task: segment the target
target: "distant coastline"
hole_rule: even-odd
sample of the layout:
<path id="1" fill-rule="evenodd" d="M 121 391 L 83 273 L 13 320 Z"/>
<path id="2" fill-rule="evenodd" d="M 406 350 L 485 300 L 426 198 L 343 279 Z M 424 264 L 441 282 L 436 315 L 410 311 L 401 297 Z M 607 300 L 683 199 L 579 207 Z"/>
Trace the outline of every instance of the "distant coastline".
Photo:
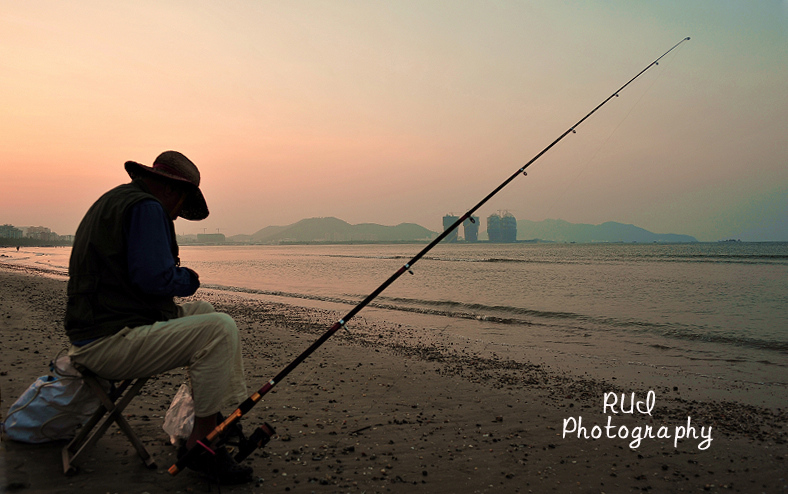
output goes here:
<path id="1" fill-rule="evenodd" d="M 352 224 L 334 217 L 304 219 L 292 224 L 283 226 L 267 226 L 251 234 L 226 235 L 221 233 L 181 234 L 177 236 L 179 244 L 186 245 L 290 245 L 335 244 L 339 245 L 378 244 L 425 244 L 436 238 L 441 233 L 414 223 L 404 223 L 393 226 L 370 223 Z M 655 233 L 634 225 L 615 222 L 607 222 L 597 225 L 573 223 L 562 220 L 548 219 L 543 221 L 517 220 L 516 243 L 626 243 L 639 244 L 662 243 L 690 243 L 701 242 L 692 235 L 670 233 Z M 73 244 L 73 235 L 57 235 L 40 226 L 36 228 L 47 230 L 47 235 L 25 236 L 23 230 L 4 225 L 9 232 L 16 233 L 13 237 L 4 235 L 5 230 L 0 230 L 0 247 L 36 247 L 69 246 Z M 766 242 L 763 240 L 742 240 L 738 238 L 729 237 L 716 240 L 706 240 L 702 242 Z M 486 230 L 480 230 L 476 243 L 491 243 Z M 458 236 L 451 237 L 443 242 L 471 243 L 459 232 Z"/>
<path id="2" fill-rule="evenodd" d="M 371 223 L 353 225 L 334 217 L 305 219 L 290 225 L 265 227 L 250 235 L 237 235 L 226 237 L 221 234 L 179 235 L 179 244 L 256 244 L 260 245 L 335 244 L 427 243 L 436 238 L 440 233 L 412 223 L 404 223 L 394 226 L 387 226 Z M 690 243 L 699 242 L 694 236 L 670 233 L 664 234 L 654 233 L 636 226 L 612 222 L 595 225 L 570 223 L 562 220 L 547 220 L 536 222 L 518 219 L 516 243 Z M 492 243 L 487 240 L 487 231 L 482 231 L 479 236 L 478 243 Z M 466 242 L 461 235 L 455 242 Z"/>
<path id="3" fill-rule="evenodd" d="M 50 247 L 71 246 L 73 243 L 73 239 L 45 240 L 30 238 L 6 238 L 0 237 L 0 247 L 10 247 L 14 248 L 19 247 Z"/>

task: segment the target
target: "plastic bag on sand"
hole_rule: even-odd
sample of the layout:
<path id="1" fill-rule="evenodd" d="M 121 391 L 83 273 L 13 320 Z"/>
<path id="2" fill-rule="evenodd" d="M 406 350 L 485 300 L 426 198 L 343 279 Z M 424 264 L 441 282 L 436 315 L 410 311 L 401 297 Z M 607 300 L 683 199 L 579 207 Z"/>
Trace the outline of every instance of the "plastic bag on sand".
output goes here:
<path id="1" fill-rule="evenodd" d="M 184 441 L 188 439 L 193 429 L 194 423 L 194 404 L 190 387 L 186 384 L 183 384 L 178 391 L 173 400 L 166 414 L 163 429 L 169 436 L 172 444 L 177 444 L 180 440 Z"/>

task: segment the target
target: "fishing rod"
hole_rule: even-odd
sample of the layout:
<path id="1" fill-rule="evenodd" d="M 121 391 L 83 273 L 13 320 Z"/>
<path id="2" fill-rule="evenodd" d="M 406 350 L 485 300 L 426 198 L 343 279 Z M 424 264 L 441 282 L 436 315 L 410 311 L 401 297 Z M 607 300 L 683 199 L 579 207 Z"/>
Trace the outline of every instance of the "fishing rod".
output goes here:
<path id="1" fill-rule="evenodd" d="M 222 437 L 239 419 L 247 413 L 277 384 L 282 380 L 340 329 L 344 327 L 352 318 L 402 275 L 406 272 L 413 274 L 411 267 L 467 219 L 475 223 L 472 214 L 521 174 L 526 175 L 525 170 L 570 133 L 575 133 L 575 129 L 620 92 L 672 51 L 691 37 L 686 37 L 644 68 L 635 76 L 613 93 L 510 176 L 491 192 L 459 218 L 365 298 L 354 307 L 341 319 L 335 323 L 321 336 L 272 379 L 238 406 L 238 408 L 185 454 L 174 464 L 168 470 L 171 475 L 175 475 L 187 465 L 191 459 L 205 450 L 211 453 Z M 275 432 L 267 423 L 256 429 L 252 436 L 241 445 L 240 451 L 235 457 L 236 461 L 241 461 L 257 447 L 264 445 Z"/>

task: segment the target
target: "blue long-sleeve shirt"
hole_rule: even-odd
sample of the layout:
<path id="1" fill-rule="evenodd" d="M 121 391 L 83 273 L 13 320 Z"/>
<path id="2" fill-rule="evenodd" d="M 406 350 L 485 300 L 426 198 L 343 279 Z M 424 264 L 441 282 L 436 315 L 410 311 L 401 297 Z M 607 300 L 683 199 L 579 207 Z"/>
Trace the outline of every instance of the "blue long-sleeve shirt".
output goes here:
<path id="1" fill-rule="evenodd" d="M 199 287 L 199 279 L 194 271 L 177 266 L 172 254 L 171 244 L 176 240 L 172 238 L 169 224 L 170 220 L 160 203 L 154 200 L 145 200 L 136 204 L 131 208 L 126 229 L 128 251 L 127 255 L 129 274 L 132 283 L 144 292 L 156 295 L 185 297 L 194 294 Z"/>

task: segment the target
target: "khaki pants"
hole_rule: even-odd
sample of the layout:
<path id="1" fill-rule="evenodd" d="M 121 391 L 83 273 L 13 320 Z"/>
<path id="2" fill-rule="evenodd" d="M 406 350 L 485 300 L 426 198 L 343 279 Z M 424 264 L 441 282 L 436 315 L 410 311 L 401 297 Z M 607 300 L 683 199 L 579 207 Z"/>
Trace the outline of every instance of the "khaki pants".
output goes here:
<path id="1" fill-rule="evenodd" d="M 126 328 L 114 335 L 102 338 L 82 347 L 72 346 L 69 352 L 72 361 L 81 365 L 103 378 L 113 380 L 152 376 L 179 367 L 188 366 L 197 417 L 206 417 L 227 408 L 235 409 L 247 397 L 238 329 L 232 318 L 226 314 L 216 312 L 210 303 L 199 301 L 180 305 L 178 318 L 135 328 Z"/>

